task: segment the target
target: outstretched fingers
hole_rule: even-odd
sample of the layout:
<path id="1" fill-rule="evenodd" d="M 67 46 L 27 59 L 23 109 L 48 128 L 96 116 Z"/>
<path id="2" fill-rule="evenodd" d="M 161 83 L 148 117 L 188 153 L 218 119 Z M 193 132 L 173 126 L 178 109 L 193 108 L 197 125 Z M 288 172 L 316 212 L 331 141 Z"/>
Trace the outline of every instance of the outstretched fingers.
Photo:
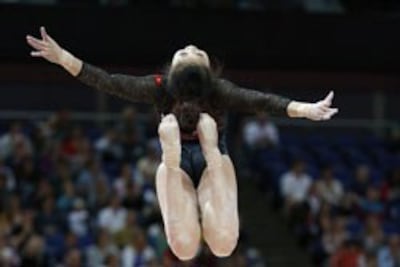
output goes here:
<path id="1" fill-rule="evenodd" d="M 335 92 L 331 91 L 329 93 L 322 102 L 323 102 L 324 106 L 330 107 L 332 105 L 332 101 L 334 97 L 334 93 Z"/>
<path id="2" fill-rule="evenodd" d="M 45 41 L 49 41 L 49 37 L 46 31 L 45 27 L 41 26 L 43 27 L 40 27 L 40 31 L 42 39 Z"/>
<path id="3" fill-rule="evenodd" d="M 28 35 L 27 37 L 27 41 L 29 45 L 37 50 L 42 50 L 46 48 L 46 44 L 43 41 L 36 38 L 32 36 Z"/>

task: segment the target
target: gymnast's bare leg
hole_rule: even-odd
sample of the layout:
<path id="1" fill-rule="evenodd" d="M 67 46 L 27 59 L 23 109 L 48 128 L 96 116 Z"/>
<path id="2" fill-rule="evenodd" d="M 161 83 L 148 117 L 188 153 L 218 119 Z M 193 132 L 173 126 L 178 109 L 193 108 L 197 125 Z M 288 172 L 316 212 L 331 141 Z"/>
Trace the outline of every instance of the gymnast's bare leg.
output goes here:
<path id="1" fill-rule="evenodd" d="M 186 173 L 180 169 L 181 151 L 180 135 L 178 123 L 174 115 L 170 114 L 162 119 L 158 129 L 163 152 L 162 161 L 158 169 L 156 177 L 156 188 L 162 214 L 167 240 L 171 249 L 180 260 L 189 260 L 196 256 L 198 249 L 200 240 L 201 232 L 199 223 L 196 192 L 192 182 Z"/>
<path id="2" fill-rule="evenodd" d="M 222 257 L 229 256 L 236 247 L 239 234 L 238 201 L 237 194 L 237 186 L 236 177 L 233 165 L 228 155 L 222 155 L 218 147 L 218 135 L 216 123 L 213 118 L 207 114 L 203 113 L 200 118 L 197 129 L 202 150 L 207 163 L 207 167 L 203 173 L 198 189 L 198 195 L 201 212 L 203 236 L 213 253 L 217 256 Z"/>

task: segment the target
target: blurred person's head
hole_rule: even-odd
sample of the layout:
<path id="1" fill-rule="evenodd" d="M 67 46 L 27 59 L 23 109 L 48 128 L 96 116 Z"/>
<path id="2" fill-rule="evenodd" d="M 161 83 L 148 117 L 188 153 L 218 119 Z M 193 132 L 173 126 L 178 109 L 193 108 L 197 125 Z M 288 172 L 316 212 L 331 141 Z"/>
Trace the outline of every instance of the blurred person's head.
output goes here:
<path id="1" fill-rule="evenodd" d="M 54 192 L 54 188 L 53 187 L 47 179 L 43 178 L 41 178 L 38 183 L 37 190 L 37 195 L 41 197 L 48 197 L 52 196 Z"/>
<path id="2" fill-rule="evenodd" d="M 119 257 L 117 255 L 113 254 L 110 254 L 106 255 L 106 256 L 104 260 L 104 267 L 118 267 L 120 266 Z"/>
<path id="3" fill-rule="evenodd" d="M 148 243 L 147 242 L 147 238 L 145 234 L 142 230 L 138 229 L 137 228 L 134 234 L 134 239 L 133 244 L 136 250 L 141 251 L 142 251 L 146 248 Z"/>
<path id="4" fill-rule="evenodd" d="M 369 201 L 373 201 L 375 202 L 380 200 L 380 193 L 378 189 L 374 186 L 370 186 L 367 188 L 366 197 Z"/>
<path id="5" fill-rule="evenodd" d="M 39 236 L 35 235 L 32 235 L 27 241 L 24 247 L 23 253 L 25 257 L 34 258 L 40 258 L 42 257 L 44 252 L 45 246 L 43 239 Z"/>
<path id="6" fill-rule="evenodd" d="M 328 183 L 333 181 L 334 177 L 334 175 L 333 170 L 331 166 L 325 166 L 321 171 L 321 177 L 324 181 Z"/>
<path id="7" fill-rule="evenodd" d="M 64 260 L 65 264 L 66 267 L 78 267 L 82 266 L 82 257 L 81 252 L 77 249 L 70 249 L 72 250 L 68 251 L 66 255 Z"/>
<path id="8" fill-rule="evenodd" d="M 333 219 L 332 229 L 335 234 L 337 234 L 344 233 L 346 229 L 346 218 L 341 216 L 338 216 Z"/>
<path id="9" fill-rule="evenodd" d="M 94 159 L 90 159 L 89 161 L 88 159 L 87 165 L 86 163 L 88 169 L 94 174 L 98 174 L 101 170 L 101 164 L 99 160 Z"/>
<path id="10" fill-rule="evenodd" d="M 65 234 L 64 244 L 65 242 L 65 247 L 68 249 L 77 248 L 78 246 L 78 238 L 76 234 L 71 231 L 70 231 Z"/>
<path id="11" fill-rule="evenodd" d="M 306 168 L 306 164 L 305 161 L 299 158 L 298 158 L 294 160 L 292 164 L 292 170 L 296 175 L 300 175 L 304 173 Z"/>
<path id="12" fill-rule="evenodd" d="M 381 223 L 379 218 L 380 217 L 373 214 L 371 214 L 367 216 L 365 227 L 367 234 L 381 233 L 382 232 Z"/>
<path id="13" fill-rule="evenodd" d="M 355 173 L 355 179 L 358 183 L 363 184 L 365 184 L 369 182 L 370 176 L 370 170 L 368 166 L 366 165 L 361 165 L 357 167 Z"/>
<path id="14" fill-rule="evenodd" d="M 78 198 L 74 200 L 73 207 L 75 211 L 80 211 L 85 209 L 85 202 L 82 198 Z"/>
<path id="15" fill-rule="evenodd" d="M 17 213 L 21 211 L 21 200 L 19 195 L 15 194 L 13 194 L 9 199 L 8 205 L 8 209 L 10 212 L 11 213 Z"/>
<path id="16" fill-rule="evenodd" d="M 45 198 L 42 203 L 42 211 L 45 213 L 50 214 L 54 212 L 55 204 L 54 198 L 51 196 L 49 196 Z"/>
<path id="17" fill-rule="evenodd" d="M 109 232 L 105 229 L 100 228 L 97 232 L 96 239 L 96 244 L 100 247 L 104 247 L 108 245 L 111 242 L 111 238 Z"/>
<path id="18" fill-rule="evenodd" d="M 392 254 L 395 253 L 394 255 L 400 255 L 400 235 L 398 234 L 393 234 L 388 237 L 388 246 L 389 248 L 392 252 Z"/>
<path id="19" fill-rule="evenodd" d="M 331 216 L 327 215 L 322 215 L 324 216 L 320 216 L 319 222 L 320 226 L 322 232 L 330 232 L 332 229 L 332 221 Z"/>
<path id="20" fill-rule="evenodd" d="M 115 195 L 112 195 L 109 203 L 111 208 L 115 209 L 119 209 L 121 206 L 121 199 L 117 194 L 113 194 Z"/>
<path id="21" fill-rule="evenodd" d="M 75 195 L 75 191 L 74 184 L 70 181 L 66 181 L 65 183 L 64 181 L 63 187 L 64 195 L 70 197 L 74 197 Z"/>
<path id="22" fill-rule="evenodd" d="M 136 226 L 137 224 L 137 215 L 135 211 L 131 210 L 129 210 L 127 214 L 126 221 L 126 225 L 132 226 Z"/>
<path id="23" fill-rule="evenodd" d="M 130 163 L 127 163 L 123 164 L 123 165 L 121 169 L 121 176 L 122 178 L 127 180 L 132 179 L 133 173 L 132 167 Z"/>
<path id="24" fill-rule="evenodd" d="M 71 172 L 68 164 L 66 160 L 58 160 L 57 162 L 56 169 L 57 175 L 59 180 L 66 181 L 72 180 L 71 179 Z"/>

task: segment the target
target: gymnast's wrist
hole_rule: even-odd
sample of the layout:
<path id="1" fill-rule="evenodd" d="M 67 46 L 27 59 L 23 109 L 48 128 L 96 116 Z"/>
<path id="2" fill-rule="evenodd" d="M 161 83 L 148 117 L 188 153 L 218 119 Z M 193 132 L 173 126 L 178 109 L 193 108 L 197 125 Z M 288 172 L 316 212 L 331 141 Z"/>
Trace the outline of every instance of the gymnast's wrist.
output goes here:
<path id="1" fill-rule="evenodd" d="M 304 118 L 308 117 L 308 114 L 311 107 L 310 105 L 312 105 L 310 103 L 306 103 L 297 101 L 291 101 L 288 106 L 287 109 L 287 113 L 289 117 L 294 118 Z"/>

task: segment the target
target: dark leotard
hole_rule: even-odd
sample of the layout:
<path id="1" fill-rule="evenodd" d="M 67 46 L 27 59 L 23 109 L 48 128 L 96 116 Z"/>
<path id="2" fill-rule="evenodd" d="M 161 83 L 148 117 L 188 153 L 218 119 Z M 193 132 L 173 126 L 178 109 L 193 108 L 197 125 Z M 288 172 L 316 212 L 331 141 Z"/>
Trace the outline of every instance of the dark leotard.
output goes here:
<path id="1" fill-rule="evenodd" d="M 82 69 L 76 78 L 82 82 L 89 86 L 104 92 L 109 93 L 133 102 L 150 104 L 154 106 L 160 114 L 166 114 L 170 113 L 175 102 L 165 88 L 163 81 L 162 76 L 158 75 L 136 76 L 117 74 L 110 74 L 103 70 L 87 63 L 83 63 Z M 263 112 L 279 115 L 285 115 L 290 99 L 273 94 L 265 93 L 253 90 L 242 88 L 227 80 L 218 78 L 210 100 L 209 110 L 205 111 L 212 115 L 217 123 L 219 131 L 219 147 L 222 154 L 227 154 L 226 144 L 224 139 L 225 117 L 228 111 L 252 113 Z M 198 140 L 194 134 L 182 133 L 182 151 L 181 168 L 193 179 L 195 186 L 197 186 L 206 165 Z"/>

